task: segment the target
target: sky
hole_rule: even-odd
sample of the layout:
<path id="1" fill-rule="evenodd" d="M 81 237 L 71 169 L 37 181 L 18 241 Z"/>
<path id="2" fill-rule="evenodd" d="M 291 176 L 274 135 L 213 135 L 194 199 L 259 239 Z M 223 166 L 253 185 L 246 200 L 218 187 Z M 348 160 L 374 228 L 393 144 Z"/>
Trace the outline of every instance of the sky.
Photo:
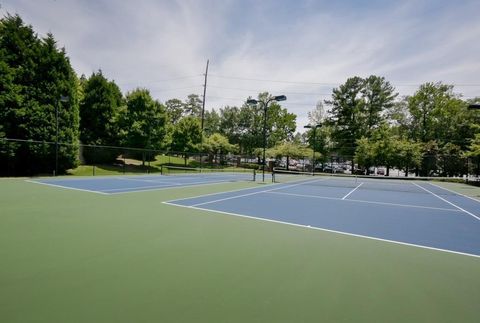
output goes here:
<path id="1" fill-rule="evenodd" d="M 442 82 L 454 85 L 454 91 L 468 99 L 480 95 L 480 0 L 404 0 L 400 1 L 380 0 L 291 0 L 147 0 L 125 1 L 101 0 L 0 0 L 0 15 L 17 14 L 41 36 L 52 32 L 60 47 L 64 47 L 77 74 L 88 76 L 101 69 L 104 75 L 118 84 L 124 93 L 140 87 L 149 89 L 153 97 L 162 102 L 175 98 L 183 100 L 190 94 L 203 95 L 204 74 L 207 60 L 209 64 L 206 99 L 206 110 L 217 109 L 227 106 L 241 106 L 247 98 L 266 91 L 274 95 L 286 95 L 288 99 L 280 104 L 297 115 L 297 130 L 301 131 L 308 122 L 307 113 L 315 109 L 317 102 L 330 98 L 332 90 L 353 76 L 366 77 L 370 75 L 382 76 L 395 87 L 400 96 L 413 94 L 420 84 L 427 82 Z"/>

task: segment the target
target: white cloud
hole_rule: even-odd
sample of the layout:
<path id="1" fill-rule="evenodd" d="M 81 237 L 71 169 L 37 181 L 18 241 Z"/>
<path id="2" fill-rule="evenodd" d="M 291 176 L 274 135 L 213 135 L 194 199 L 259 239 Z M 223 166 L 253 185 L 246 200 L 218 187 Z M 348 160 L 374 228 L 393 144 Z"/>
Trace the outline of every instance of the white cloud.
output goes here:
<path id="1" fill-rule="evenodd" d="M 444 1 L 424 1 L 380 2 L 374 5 L 370 2 L 268 1 L 158 1 L 150 0 L 130 2 L 100 1 L 6 0 L 2 6 L 2 12 L 17 13 L 40 34 L 52 32 L 60 45 L 65 47 L 78 74 L 88 74 L 100 68 L 108 78 L 115 79 L 125 92 L 139 86 L 148 87 L 154 96 L 162 101 L 175 97 L 183 99 L 190 93 L 201 94 L 206 59 L 210 59 L 210 76 L 207 91 L 207 108 L 217 108 L 227 105 L 241 105 L 246 97 L 266 91 L 276 94 L 286 93 L 289 99 L 282 104 L 298 116 L 300 130 L 306 122 L 307 112 L 313 110 L 317 101 L 326 98 L 333 87 L 352 76 L 366 76 L 373 74 L 384 76 L 403 94 L 410 94 L 415 88 L 404 84 L 419 84 L 426 81 L 443 81 L 455 84 L 479 84 L 480 23 L 476 16 L 480 9 L 478 1 L 461 1 L 453 3 Z M 456 88 L 468 97 L 480 95 L 480 85 Z M 254 79 L 291 81 L 295 83 L 260 81 Z M 218 76 L 245 78 L 222 78 Z"/>

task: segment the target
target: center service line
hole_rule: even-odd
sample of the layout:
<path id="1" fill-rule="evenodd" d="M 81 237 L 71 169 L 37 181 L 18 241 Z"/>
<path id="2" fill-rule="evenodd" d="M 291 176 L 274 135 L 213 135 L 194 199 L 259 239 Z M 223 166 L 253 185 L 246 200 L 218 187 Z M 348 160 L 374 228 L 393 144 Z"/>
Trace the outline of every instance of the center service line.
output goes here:
<path id="1" fill-rule="evenodd" d="M 344 200 L 356 190 L 362 185 L 363 185 L 363 182 L 361 183 L 346 195 L 341 199 Z"/>
<path id="2" fill-rule="evenodd" d="M 209 204 L 223 201 L 233 199 L 239 198 L 252 195 L 269 192 L 287 188 L 289 188 L 301 185 L 307 182 L 303 181 L 301 182 L 296 184 L 278 187 L 276 187 L 272 189 L 264 190 L 256 192 L 239 195 L 210 201 L 205 202 L 192 205 L 192 207 L 197 207 L 197 206 Z M 317 179 L 319 180 L 308 181 L 308 183 L 322 181 L 325 179 Z"/>

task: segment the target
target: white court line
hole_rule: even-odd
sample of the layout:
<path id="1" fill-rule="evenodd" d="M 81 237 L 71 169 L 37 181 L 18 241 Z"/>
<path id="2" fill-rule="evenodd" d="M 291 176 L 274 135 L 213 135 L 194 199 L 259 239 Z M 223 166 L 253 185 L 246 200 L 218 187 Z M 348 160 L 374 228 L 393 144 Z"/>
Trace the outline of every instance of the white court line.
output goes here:
<path id="1" fill-rule="evenodd" d="M 129 188 L 133 190 L 122 192 L 113 192 L 108 194 L 113 194 L 117 195 L 118 194 L 135 193 L 140 192 L 155 191 L 168 189 L 175 188 L 180 188 L 189 187 L 202 186 L 219 184 L 231 182 L 232 181 L 226 180 L 224 181 L 217 181 L 197 182 L 185 184 L 180 184 L 180 186 L 167 186 L 163 187 L 159 186 L 151 186 L 150 188 L 144 189 L 147 187 L 143 187 L 137 190 L 138 189 Z M 129 189 L 127 188 L 123 188 L 121 189 L 117 189 L 120 190 Z M 190 199 L 193 197 L 188 197 L 190 198 L 184 198 L 186 199 Z M 221 194 L 219 193 L 212 193 L 215 194 Z M 181 200 L 183 199 L 179 199 L 177 200 Z"/>
<path id="2" fill-rule="evenodd" d="M 192 205 L 192 206 L 196 207 L 196 206 L 209 204 L 238 198 L 268 192 L 286 188 L 289 188 L 301 185 L 307 182 L 309 183 L 321 181 L 324 179 L 319 179 L 317 180 L 307 181 L 303 181 L 303 182 L 291 185 L 283 186 L 270 189 L 240 195 L 224 198 L 211 201 L 204 202 Z"/>
<path id="3" fill-rule="evenodd" d="M 109 193 L 98 191 L 84 189 L 74 188 L 72 187 L 59 185 L 41 182 L 36 181 L 32 180 L 26 180 L 26 182 L 28 182 L 38 184 L 55 187 L 57 188 L 61 188 L 65 189 L 81 191 L 86 192 L 95 193 L 105 195 L 110 195 Z"/>
<path id="4" fill-rule="evenodd" d="M 351 191 L 342 198 L 342 200 L 344 200 L 356 190 L 362 185 L 363 185 L 363 182 L 361 183 Z"/>
<path id="5" fill-rule="evenodd" d="M 178 207 L 182 207 L 204 211 L 217 213 L 231 216 L 235 216 L 254 220 L 274 223 L 315 230 L 327 232 L 337 234 L 356 237 L 361 238 L 383 242 L 391 243 L 406 246 L 413 247 L 430 250 L 443 252 L 472 257 L 480 258 L 480 255 L 478 255 L 460 252 L 450 250 L 431 247 L 408 243 L 392 240 L 385 239 L 362 235 L 345 232 L 317 227 L 313 227 L 306 225 L 297 224 L 281 221 L 256 217 L 229 212 L 215 210 L 211 209 L 201 208 L 193 206 L 188 206 L 176 204 L 168 202 L 161 202 L 164 204 L 170 205 Z"/>
<path id="6" fill-rule="evenodd" d="M 332 200 L 350 202 L 364 203 L 371 204 L 402 207 L 428 209 L 444 211 L 457 212 L 461 212 L 460 210 L 434 207 L 414 205 L 404 204 L 400 204 L 384 202 L 371 201 L 351 199 L 347 199 L 331 197 L 325 197 L 313 195 L 300 194 L 281 192 L 266 192 L 269 194 L 275 194 L 293 196 L 299 197 L 312 198 Z"/>
<path id="7" fill-rule="evenodd" d="M 441 197 L 425 188 L 415 183 L 412 183 L 415 185 L 426 191 L 440 199 L 455 207 L 464 212 L 468 214 L 478 220 L 480 220 L 480 217 L 479 217 L 468 211 L 447 200 Z"/>
<path id="8" fill-rule="evenodd" d="M 465 195 L 461 193 L 457 192 L 454 191 L 440 186 L 432 183 L 427 183 L 429 184 L 436 187 L 447 191 L 455 194 L 458 195 L 465 197 L 474 201 L 480 203 L 480 200 L 477 199 L 470 196 Z"/>
<path id="9" fill-rule="evenodd" d="M 133 181 L 142 182 L 155 183 L 162 184 L 162 181 L 156 180 L 139 179 L 133 178 L 129 178 L 115 177 L 115 179 L 127 181 Z M 172 184 L 175 185 L 177 184 Z"/>

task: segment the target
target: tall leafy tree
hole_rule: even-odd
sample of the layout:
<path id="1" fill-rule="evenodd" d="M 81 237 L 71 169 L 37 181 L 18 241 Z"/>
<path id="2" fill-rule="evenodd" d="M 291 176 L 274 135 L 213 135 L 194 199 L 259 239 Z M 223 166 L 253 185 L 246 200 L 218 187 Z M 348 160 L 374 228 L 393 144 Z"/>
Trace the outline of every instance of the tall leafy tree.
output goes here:
<path id="1" fill-rule="evenodd" d="M 331 107 L 329 123 L 332 127 L 332 139 L 336 142 L 336 146 L 339 153 L 345 156 L 353 156 L 355 152 L 356 141 L 365 136 L 364 125 L 362 122 L 361 114 L 364 110 L 364 102 L 362 99 L 362 93 L 364 82 L 362 78 L 358 77 L 348 78 L 345 83 L 334 89 L 331 100 L 325 102 Z"/>
<path id="2" fill-rule="evenodd" d="M 82 82 L 83 88 L 83 98 L 80 103 L 80 139 L 83 144 L 92 145 L 100 145 L 115 146 L 119 144 L 119 115 L 123 100 L 122 94 L 118 86 L 112 81 L 108 81 L 104 76 L 100 70 Z M 96 151 L 89 148 L 84 148 L 84 157 L 89 161 L 101 162 L 114 160 L 117 156 L 117 151 L 109 149 L 103 150 L 103 154 L 99 154 L 98 148 Z"/>
<path id="3" fill-rule="evenodd" d="M 164 106 L 158 102 L 153 100 L 148 90 L 144 89 L 136 89 L 126 95 L 126 107 L 121 113 L 121 123 L 122 127 L 123 143 L 130 147 L 146 149 L 150 150 L 148 157 L 143 153 L 143 160 L 153 158 L 155 153 L 152 150 L 157 150 L 165 148 L 167 135 L 167 118 Z"/>
<path id="4" fill-rule="evenodd" d="M 202 105 L 202 101 L 198 95 L 196 94 L 189 94 L 184 104 L 184 115 L 189 116 L 195 116 L 200 117 L 201 115 Z"/>
<path id="5" fill-rule="evenodd" d="M 382 77 L 372 75 L 367 78 L 364 81 L 362 92 L 365 110 L 362 116 L 363 117 L 368 135 L 382 124 L 385 119 L 385 114 L 393 108 L 395 100 L 398 95 L 392 85 Z"/>
<path id="6" fill-rule="evenodd" d="M 214 109 L 210 110 L 212 111 L 205 111 L 205 119 L 204 130 L 205 134 L 210 135 L 221 132 L 221 118 L 219 113 Z"/>
<path id="7" fill-rule="evenodd" d="M 165 102 L 165 104 L 166 112 L 170 123 L 175 124 L 173 125 L 177 124 L 182 117 L 184 113 L 184 104 L 181 100 L 177 99 L 171 99 Z"/>
<path id="8" fill-rule="evenodd" d="M 49 34 L 43 38 L 39 38 L 34 32 L 32 27 L 26 25 L 18 15 L 14 16 L 8 15 L 0 20 L 0 68 L 3 72 L 0 96 L 0 123 L 2 127 L 0 135 L 11 138 L 44 142 L 60 142 L 58 146 L 44 143 L 32 144 L 6 144 L 4 150 L 8 158 L 5 162 L 8 168 L 1 170 L 16 174 L 35 174 L 41 172 L 51 172 L 55 167 L 57 159 L 59 173 L 77 165 L 78 148 L 79 120 L 77 79 L 64 50 L 58 49 L 53 35 Z M 5 155 L 0 151 L 0 159 L 4 159 Z M 60 102 L 60 97 L 64 97 L 66 102 Z M 58 121 L 58 137 L 57 134 L 57 119 Z"/>
<path id="9" fill-rule="evenodd" d="M 425 142 L 436 140 L 441 144 L 454 141 L 458 144 L 465 148 L 467 144 L 465 138 L 466 137 L 472 138 L 473 134 L 470 129 L 471 119 L 471 113 L 468 112 L 466 104 L 453 92 L 453 86 L 440 83 L 426 83 L 420 86 L 419 90 L 412 96 L 408 98 L 408 108 L 412 118 L 412 134 L 415 139 Z"/>
<path id="10" fill-rule="evenodd" d="M 174 129 L 172 135 L 171 150 L 181 153 L 184 157 L 185 163 L 186 166 L 187 162 L 188 156 L 192 153 L 198 152 L 200 150 L 202 137 L 200 121 L 197 117 L 189 116 L 181 119 Z"/>
<path id="11" fill-rule="evenodd" d="M 279 143 L 272 148 L 268 149 L 267 153 L 270 157 L 274 157 L 278 159 L 285 157 L 286 159 L 286 168 L 288 171 L 290 162 L 290 158 L 302 158 L 306 156 L 312 156 L 313 152 L 303 145 L 293 142 L 282 142 L 284 143 Z"/>
<path id="12" fill-rule="evenodd" d="M 400 139 L 395 142 L 395 161 L 394 166 L 405 171 L 405 176 L 408 176 L 410 170 L 415 169 L 419 167 L 422 161 L 422 145 L 419 143 L 411 141 L 404 139 Z"/>
<path id="13" fill-rule="evenodd" d="M 332 99 L 325 102 L 331 107 L 329 123 L 332 127 L 332 137 L 336 144 L 337 149 L 339 153 L 345 156 L 353 156 L 355 153 L 357 140 L 363 137 L 370 137 L 373 131 L 380 126 L 385 119 L 387 114 L 386 112 L 394 106 L 394 102 L 397 95 L 394 91 L 393 86 L 382 77 L 375 76 L 371 76 L 365 79 L 358 77 L 349 78 L 346 82 L 333 90 Z"/>
<path id="14" fill-rule="evenodd" d="M 443 168 L 444 163 L 439 160 L 440 153 L 444 146 L 449 143 L 454 144 L 462 149 L 466 149 L 469 140 L 473 135 L 471 124 L 471 115 L 467 110 L 466 104 L 453 92 L 453 86 L 439 82 L 437 83 L 423 83 L 415 94 L 407 98 L 408 106 L 412 121 L 411 124 L 411 135 L 413 139 L 420 141 L 424 143 L 424 156 L 420 170 L 420 174 L 424 176 L 429 176 L 436 173 Z"/>
<path id="15" fill-rule="evenodd" d="M 239 141 L 242 151 L 248 153 L 252 153 L 256 148 L 263 147 L 264 108 L 263 103 L 254 106 L 245 104 L 240 110 L 239 117 Z M 293 139 L 296 128 L 296 115 L 288 112 L 287 109 L 283 108 L 277 102 L 273 101 L 269 105 L 267 109 L 266 135 L 267 139 L 267 148 L 272 147 L 281 142 Z M 258 101 L 266 102 L 270 97 L 270 93 L 259 93 Z"/>
<path id="16" fill-rule="evenodd" d="M 219 113 L 220 117 L 220 133 L 228 138 L 229 142 L 233 144 L 240 144 L 240 139 L 242 135 L 242 131 L 243 127 L 240 124 L 240 109 L 237 107 L 233 107 L 227 106 L 220 109 Z"/>
<path id="17" fill-rule="evenodd" d="M 220 163 L 223 163 L 224 156 L 225 154 L 234 152 L 237 150 L 237 146 L 232 144 L 228 142 L 228 138 L 218 133 L 215 133 L 205 139 L 203 146 L 203 150 L 209 153 L 211 159 L 215 156 L 219 156 L 220 160 Z"/>

